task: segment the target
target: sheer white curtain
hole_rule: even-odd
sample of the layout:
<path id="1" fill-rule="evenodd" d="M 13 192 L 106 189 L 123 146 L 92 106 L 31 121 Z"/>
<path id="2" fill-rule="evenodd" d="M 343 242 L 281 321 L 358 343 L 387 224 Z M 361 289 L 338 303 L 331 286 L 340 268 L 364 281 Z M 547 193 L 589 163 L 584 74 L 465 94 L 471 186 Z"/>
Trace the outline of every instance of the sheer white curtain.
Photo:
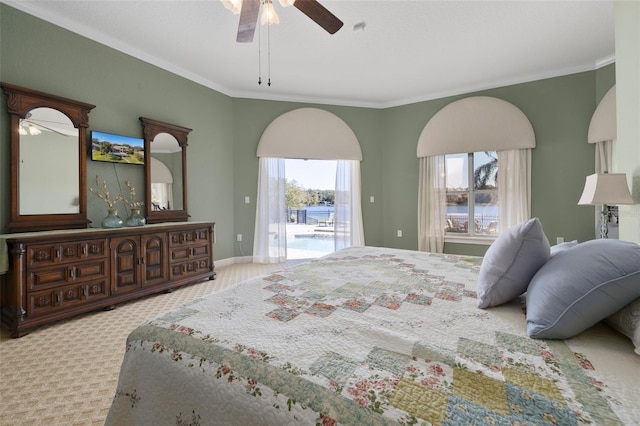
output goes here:
<path id="1" fill-rule="evenodd" d="M 611 172 L 612 163 L 613 140 L 604 141 L 595 143 L 596 152 L 595 157 L 596 164 L 595 165 L 595 173 Z"/>
<path id="2" fill-rule="evenodd" d="M 286 219 L 285 184 L 285 160 L 280 158 L 259 157 L 259 173 L 253 256 L 253 263 L 277 263 L 286 262 L 287 258 L 286 243 Z"/>
<path id="3" fill-rule="evenodd" d="M 336 184 L 335 205 L 334 209 L 335 215 L 334 225 L 335 229 L 335 249 L 337 250 L 348 247 L 365 245 L 361 206 L 361 193 L 360 160 L 338 160 L 336 170 Z"/>
<path id="4" fill-rule="evenodd" d="M 439 155 L 437 156 L 423 157 L 419 159 L 420 164 L 419 173 L 418 216 L 418 250 L 423 251 L 442 253 L 444 248 L 444 242 L 445 228 L 444 224 L 446 209 L 445 164 L 445 155 Z"/>
<path id="5" fill-rule="evenodd" d="M 509 228 L 530 218 L 531 212 L 531 149 L 512 150 L 498 151 L 498 188 L 499 210 L 499 232 L 502 232 Z"/>

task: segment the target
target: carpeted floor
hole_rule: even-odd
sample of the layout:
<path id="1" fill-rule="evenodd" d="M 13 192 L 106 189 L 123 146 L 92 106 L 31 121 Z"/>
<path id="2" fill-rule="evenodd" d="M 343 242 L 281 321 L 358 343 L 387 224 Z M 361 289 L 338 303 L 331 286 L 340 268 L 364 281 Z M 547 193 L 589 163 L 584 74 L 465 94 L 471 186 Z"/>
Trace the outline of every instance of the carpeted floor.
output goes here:
<path id="1" fill-rule="evenodd" d="M 217 279 L 185 286 L 166 294 L 162 293 L 117 306 L 114 311 L 96 311 L 38 328 L 22 338 L 11 339 L 6 329 L 2 329 L 0 336 L 0 425 L 103 425 L 114 394 L 128 334 L 138 326 L 161 313 L 201 296 L 212 293 L 230 285 L 301 262 L 296 260 L 283 265 L 238 264 L 217 268 Z"/>

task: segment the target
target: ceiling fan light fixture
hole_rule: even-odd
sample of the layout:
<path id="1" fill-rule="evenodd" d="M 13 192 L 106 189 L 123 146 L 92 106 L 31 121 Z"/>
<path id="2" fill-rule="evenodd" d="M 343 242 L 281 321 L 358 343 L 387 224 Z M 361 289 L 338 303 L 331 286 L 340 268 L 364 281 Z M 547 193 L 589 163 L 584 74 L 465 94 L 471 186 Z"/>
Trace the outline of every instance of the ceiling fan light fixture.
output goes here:
<path id="1" fill-rule="evenodd" d="M 279 24 L 279 18 L 275 10 L 271 0 L 264 0 L 263 7 L 263 12 L 261 18 L 261 24 L 264 25 Z"/>
<path id="2" fill-rule="evenodd" d="M 29 131 L 29 134 L 32 135 L 38 135 L 42 133 L 40 129 L 31 124 L 30 123 L 28 127 Z"/>
<path id="3" fill-rule="evenodd" d="M 19 134 L 24 136 L 28 134 L 27 130 L 21 125 L 19 127 L 18 125 L 18 130 Z"/>
<path id="4" fill-rule="evenodd" d="M 230 10 L 233 14 L 238 14 L 240 13 L 242 4 L 242 0 L 221 0 L 221 1 L 226 9 Z"/>
<path id="5" fill-rule="evenodd" d="M 296 0 L 279 0 L 279 2 L 282 7 L 286 7 L 293 6 Z"/>

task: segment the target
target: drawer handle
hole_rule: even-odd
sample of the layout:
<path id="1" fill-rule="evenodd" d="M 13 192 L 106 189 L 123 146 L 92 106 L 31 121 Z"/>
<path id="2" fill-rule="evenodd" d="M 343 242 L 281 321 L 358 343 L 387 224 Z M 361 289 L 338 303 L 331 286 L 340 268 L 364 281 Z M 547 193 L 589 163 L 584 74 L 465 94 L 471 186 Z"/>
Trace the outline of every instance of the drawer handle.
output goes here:
<path id="1" fill-rule="evenodd" d="M 86 293 L 86 287 L 83 287 L 82 290 L 82 294 L 85 298 L 87 294 Z"/>
<path id="2" fill-rule="evenodd" d="M 56 302 L 59 303 L 60 303 L 60 294 L 56 294 Z"/>
<path id="3" fill-rule="evenodd" d="M 82 246 L 82 253 L 85 257 L 87 254 L 87 248 L 86 246 Z"/>
<path id="4" fill-rule="evenodd" d="M 56 248 L 55 253 L 55 257 L 59 259 L 61 256 L 60 248 Z"/>
<path id="5" fill-rule="evenodd" d="M 69 273 L 71 278 L 74 279 L 75 279 L 75 269 L 77 268 L 73 267 L 69 269 L 71 270 L 70 271 Z"/>

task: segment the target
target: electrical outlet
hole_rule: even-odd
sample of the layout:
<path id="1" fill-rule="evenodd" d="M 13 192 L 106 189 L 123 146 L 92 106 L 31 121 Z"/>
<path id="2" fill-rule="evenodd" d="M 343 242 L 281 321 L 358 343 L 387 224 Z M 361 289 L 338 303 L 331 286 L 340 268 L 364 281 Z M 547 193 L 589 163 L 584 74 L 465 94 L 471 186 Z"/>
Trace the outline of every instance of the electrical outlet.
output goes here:
<path id="1" fill-rule="evenodd" d="M 397 237 L 402 237 L 402 230 L 397 230 Z"/>
<path id="2" fill-rule="evenodd" d="M 556 242 L 558 244 L 564 243 L 564 237 L 557 237 Z"/>
<path id="3" fill-rule="evenodd" d="M 245 196 L 245 202 L 246 204 L 250 204 L 250 196 Z"/>
<path id="4" fill-rule="evenodd" d="M 374 196 L 370 196 L 370 203 L 374 203 Z"/>
<path id="5" fill-rule="evenodd" d="M 237 242 L 241 242 L 242 240 L 242 234 L 237 234 Z"/>

